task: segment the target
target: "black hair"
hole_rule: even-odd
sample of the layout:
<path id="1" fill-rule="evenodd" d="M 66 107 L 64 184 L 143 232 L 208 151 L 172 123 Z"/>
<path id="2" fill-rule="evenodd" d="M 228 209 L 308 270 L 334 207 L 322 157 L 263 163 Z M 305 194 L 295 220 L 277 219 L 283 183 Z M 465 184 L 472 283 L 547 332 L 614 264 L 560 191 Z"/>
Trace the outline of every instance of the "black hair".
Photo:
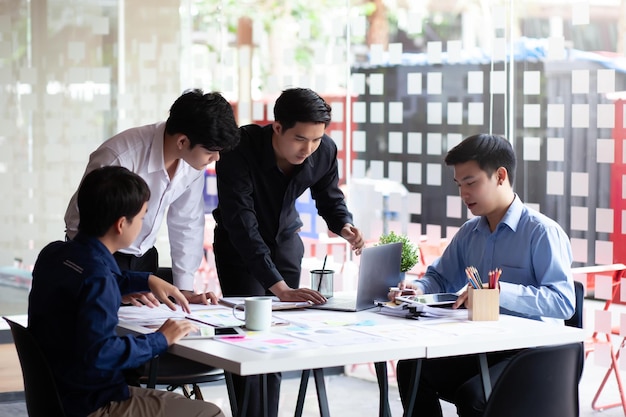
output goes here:
<path id="1" fill-rule="evenodd" d="M 79 212 L 79 231 L 89 236 L 100 237 L 104 236 L 111 226 L 121 217 L 126 217 L 130 222 L 140 212 L 143 206 L 150 198 L 150 190 L 145 181 L 138 175 L 123 167 L 117 166 L 106 166 L 91 171 L 84 177 L 78 190 L 77 201 Z"/>
<path id="2" fill-rule="evenodd" d="M 478 134 L 466 138 L 448 152 L 445 158 L 445 162 L 448 166 L 466 162 L 473 160 L 477 162 L 481 170 L 485 171 L 489 178 L 500 167 L 506 168 L 508 175 L 509 183 L 513 185 L 516 166 L 516 156 L 513 148 L 509 141 L 502 136 L 486 134 Z"/>
<path id="3" fill-rule="evenodd" d="M 166 122 L 165 130 L 168 134 L 173 135 L 178 133 L 183 134 L 189 139 L 192 148 L 198 145 L 210 151 L 227 151 L 236 147 L 239 142 L 240 135 L 231 104 L 219 93 L 213 92 L 204 94 L 201 89 L 191 89 L 184 92 L 172 105 L 170 109 L 170 114 Z"/>
<path id="4" fill-rule="evenodd" d="M 310 123 L 324 123 L 325 127 L 329 126 L 331 119 L 331 108 L 322 97 L 312 90 L 305 88 L 291 88 L 283 91 L 276 101 L 274 108 L 274 120 L 280 122 L 284 131 L 292 128 L 297 122 Z"/>

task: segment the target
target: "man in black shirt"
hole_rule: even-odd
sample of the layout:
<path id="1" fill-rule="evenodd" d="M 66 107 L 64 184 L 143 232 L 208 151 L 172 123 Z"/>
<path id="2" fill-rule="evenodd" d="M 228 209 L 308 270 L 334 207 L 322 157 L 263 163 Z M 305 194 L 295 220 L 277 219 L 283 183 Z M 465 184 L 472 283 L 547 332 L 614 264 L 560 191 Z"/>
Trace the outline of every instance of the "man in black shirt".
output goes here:
<path id="1" fill-rule="evenodd" d="M 225 296 L 275 295 L 282 301 L 309 301 L 316 304 L 325 303 L 325 298 L 317 291 L 299 286 L 304 247 L 298 232 L 303 224 L 295 207 L 296 199 L 309 187 L 318 212 L 330 230 L 347 240 L 356 254 L 360 254 L 364 241 L 362 234 L 352 223 L 352 216 L 346 206 L 344 196 L 338 186 L 337 148 L 333 140 L 324 133 L 331 120 L 331 108 L 318 94 L 309 89 L 293 88 L 284 91 L 276 101 L 274 109 L 274 122 L 266 126 L 250 125 L 242 126 L 240 143 L 233 151 L 223 155 L 216 165 L 218 196 L 218 206 L 213 213 L 216 223 L 214 238 L 214 251 L 221 290 Z M 277 414 L 280 374 L 268 375 L 268 392 L 270 417 Z M 244 378 L 235 378 L 237 392 L 241 389 Z"/>

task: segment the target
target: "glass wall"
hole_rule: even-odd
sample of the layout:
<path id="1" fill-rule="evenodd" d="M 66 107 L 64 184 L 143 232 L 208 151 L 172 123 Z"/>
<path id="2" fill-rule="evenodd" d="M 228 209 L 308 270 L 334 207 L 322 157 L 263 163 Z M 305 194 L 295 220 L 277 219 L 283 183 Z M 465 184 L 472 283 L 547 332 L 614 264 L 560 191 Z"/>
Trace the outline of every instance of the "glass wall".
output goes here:
<path id="1" fill-rule="evenodd" d="M 282 89 L 294 86 L 311 87 L 327 99 L 333 107 L 333 122 L 327 131 L 338 144 L 342 179 L 355 221 L 373 241 L 385 230 L 406 231 L 413 240 L 449 238 L 471 214 L 464 208 L 449 170 L 442 162 L 446 151 L 468 135 L 481 132 L 503 134 L 513 142 L 520 161 L 514 188 L 524 201 L 558 221 L 571 237 L 576 266 L 626 261 L 624 210 L 626 155 L 624 148 L 626 1 L 498 0 L 467 1 L 353 0 L 288 1 L 250 0 L 155 0 L 148 2 L 125 0 L 0 0 L 0 181 L 3 199 L 0 221 L 0 314 L 25 312 L 30 270 L 39 250 L 50 241 L 64 238 L 63 217 L 67 203 L 78 185 L 90 152 L 108 137 L 127 128 L 166 119 L 170 104 L 184 89 L 194 87 L 220 91 L 233 103 L 239 124 L 271 122 L 273 102 Z M 306 194 L 299 202 L 309 257 L 320 256 L 320 233 L 327 233 Z M 346 256 L 343 245 L 328 249 L 338 262 Z M 211 166 L 207 171 L 207 197 L 215 193 Z M 158 249 L 167 263 L 165 230 Z M 215 199 L 207 199 L 207 214 Z"/>

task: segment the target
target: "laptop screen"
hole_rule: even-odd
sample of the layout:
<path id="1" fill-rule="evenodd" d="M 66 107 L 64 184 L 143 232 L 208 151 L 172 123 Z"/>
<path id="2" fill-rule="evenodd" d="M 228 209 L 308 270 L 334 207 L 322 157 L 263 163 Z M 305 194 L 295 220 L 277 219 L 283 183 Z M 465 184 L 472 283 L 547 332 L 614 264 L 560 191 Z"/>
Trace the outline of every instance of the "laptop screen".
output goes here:
<path id="1" fill-rule="evenodd" d="M 359 272 L 356 293 L 346 297 L 333 297 L 325 304 L 312 306 L 309 308 L 343 311 L 358 311 L 375 307 L 374 300 L 385 300 L 389 291 L 389 287 L 397 286 L 400 279 L 400 270 L 402 243 L 391 243 L 388 244 L 364 248 L 360 256 Z"/>
<path id="2" fill-rule="evenodd" d="M 357 309 L 367 308 L 371 308 L 375 300 L 386 300 L 389 291 L 389 287 L 397 286 L 400 279 L 400 270 L 402 243 L 391 243 L 388 244 L 364 248 L 361 254 L 357 291 Z"/>

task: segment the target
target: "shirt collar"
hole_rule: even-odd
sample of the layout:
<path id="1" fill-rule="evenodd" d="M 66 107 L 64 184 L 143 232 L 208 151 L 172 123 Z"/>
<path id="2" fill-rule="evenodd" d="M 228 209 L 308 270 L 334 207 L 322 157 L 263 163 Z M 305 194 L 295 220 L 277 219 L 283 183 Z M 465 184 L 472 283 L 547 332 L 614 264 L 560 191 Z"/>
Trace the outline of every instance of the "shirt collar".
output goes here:
<path id="1" fill-rule="evenodd" d="M 277 169 L 276 158 L 272 143 L 272 138 L 273 130 L 271 124 L 263 127 L 263 133 L 262 138 L 263 142 L 262 151 L 263 154 L 262 163 L 264 169 L 269 170 L 273 168 Z"/>
<path id="2" fill-rule="evenodd" d="M 500 225 L 505 225 L 515 232 L 519 223 L 521 217 L 525 206 L 524 205 L 517 194 L 515 194 L 514 200 L 501 220 L 497 227 L 503 227 Z M 476 230 L 485 230 L 489 231 L 489 225 L 485 216 L 481 216 L 480 221 L 476 225 Z"/>
<path id="3" fill-rule="evenodd" d="M 157 122 L 152 142 L 150 146 L 149 157 L 148 172 L 151 173 L 164 170 L 164 159 L 163 148 L 165 128 L 165 122 Z"/>

